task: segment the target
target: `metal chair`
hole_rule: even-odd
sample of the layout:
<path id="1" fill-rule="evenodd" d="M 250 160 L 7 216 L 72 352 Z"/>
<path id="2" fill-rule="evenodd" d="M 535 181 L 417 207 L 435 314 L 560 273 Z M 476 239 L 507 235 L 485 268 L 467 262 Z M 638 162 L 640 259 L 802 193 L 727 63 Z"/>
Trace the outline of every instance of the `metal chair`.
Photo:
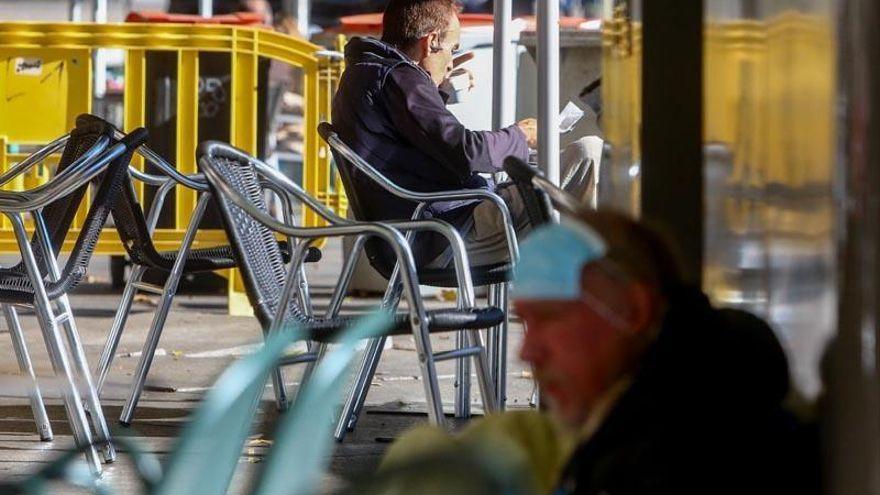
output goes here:
<path id="1" fill-rule="evenodd" d="M 417 204 L 412 219 L 420 219 L 427 205 L 442 201 L 469 200 L 488 200 L 497 207 L 504 219 L 509 256 L 508 262 L 472 267 L 470 271 L 475 286 L 488 286 L 487 303 L 508 313 L 507 295 L 512 265 L 518 258 L 517 237 L 508 207 L 497 194 L 484 190 L 462 190 L 425 193 L 404 189 L 389 180 L 356 153 L 340 139 L 331 124 L 324 122 L 318 126 L 319 133 L 330 146 L 349 201 L 349 206 L 356 219 L 363 221 L 385 221 L 384 219 L 370 218 L 360 198 L 355 176 L 380 187 L 404 201 L 411 201 Z M 359 377 L 345 406 L 342 418 L 335 434 L 340 441 L 356 424 L 384 346 L 384 339 L 380 338 L 370 343 Z M 488 331 L 490 367 L 499 409 L 503 409 L 506 401 L 507 331 L 508 321 L 506 315 L 501 323 Z M 371 265 L 394 286 L 395 260 L 389 260 L 377 244 L 361 240 L 356 243 L 351 256 L 356 259 L 360 249 L 364 249 Z M 465 363 L 459 363 L 457 370 L 456 417 L 467 417 L 470 413 L 470 370 Z M 436 287 L 455 287 L 455 270 L 418 268 L 419 283 Z M 460 339 L 457 345 L 464 346 Z"/>
<path id="2" fill-rule="evenodd" d="M 121 188 L 132 153 L 146 138 L 146 130 L 138 129 L 117 142 L 112 139 L 112 129 L 78 121 L 68 140 L 61 160 L 63 170 L 47 183 L 27 191 L 16 192 L 0 191 L 0 212 L 8 217 L 12 225 L 22 257 L 21 263 L 12 267 L 0 269 L 0 304 L 6 305 L 7 317 L 14 334 L 20 334 L 20 325 L 13 306 L 32 307 L 36 313 L 55 373 L 65 381 L 64 404 L 77 446 L 88 447 L 87 459 L 93 472 L 100 473 L 101 467 L 97 452 L 92 447 L 92 436 L 79 391 L 84 391 L 97 441 L 102 447 L 104 460 L 111 463 L 115 458 L 115 452 L 74 321 L 67 294 L 85 277 L 88 264 L 113 203 Z M 59 269 L 57 257 L 74 216 L 92 181 L 96 181 L 98 186 L 72 251 L 63 269 Z M 26 213 L 34 219 L 35 234 L 30 239 L 23 220 Z M 62 326 L 68 343 L 66 348 L 58 326 Z M 23 346 L 21 360 L 30 360 Z"/>
<path id="3" fill-rule="evenodd" d="M 81 158 L 83 162 L 96 160 L 109 144 L 109 139 L 99 139 L 100 133 L 79 132 L 75 134 L 75 139 L 70 142 L 70 134 L 64 135 L 36 151 L 0 175 L 0 186 L 6 185 L 42 162 L 51 155 L 65 148 L 71 150 L 63 154 L 56 169 L 57 174 Z M 13 348 L 21 373 L 29 379 L 32 385 L 29 396 L 30 404 L 39 436 L 42 441 L 51 441 L 53 437 L 52 430 L 26 344 L 15 306 L 1 305 L 11 338 Z"/>
<path id="4" fill-rule="evenodd" d="M 184 275 L 236 268 L 236 264 L 229 245 L 194 249 L 192 245 L 206 207 L 198 208 L 193 212 L 179 251 L 159 251 L 154 245 L 152 237 L 168 193 L 178 186 L 202 193 L 208 190 L 202 175 L 184 175 L 146 146 L 141 146 L 137 152 L 164 175 L 147 174 L 131 167 L 121 193 L 112 210 L 115 227 L 132 263 L 132 268 L 96 370 L 98 392 L 103 388 L 130 312 L 133 301 L 139 290 L 160 296 L 135 374 L 135 382 L 120 415 L 120 422 L 126 426 L 131 423 L 136 405 L 180 281 Z M 135 192 L 134 179 L 158 188 L 149 211 L 146 216 Z M 149 268 L 168 274 L 163 286 L 143 282 L 142 277 Z M 321 256 L 320 250 L 313 248 L 307 252 L 306 262 L 317 262 Z M 112 126 L 96 116 L 86 115 L 79 118 L 98 125 Z M 286 261 L 290 259 L 290 249 L 288 241 L 280 241 L 279 246 Z M 118 137 L 122 133 L 115 129 L 114 134 Z"/>
<path id="5" fill-rule="evenodd" d="M 444 422 L 435 366 L 436 360 L 474 357 L 485 410 L 491 413 L 497 408 L 482 337 L 479 330 L 499 325 L 505 316 L 498 308 L 474 308 L 473 288 L 463 242 L 460 236 L 450 225 L 437 221 L 375 223 L 353 222 L 339 217 L 271 167 L 235 148 L 218 142 L 207 142 L 199 146 L 199 166 L 211 185 L 243 276 L 243 281 L 254 310 L 266 333 L 290 324 L 302 325 L 313 331 L 310 340 L 327 343 L 351 324 L 351 318 L 337 316 L 345 293 L 335 292 L 325 317 L 312 316 L 309 308 L 302 308 L 291 302 L 300 287 L 298 275 L 303 251 L 318 238 L 350 236 L 375 236 L 389 243 L 400 261 L 399 272 L 403 282 L 402 289 L 408 300 L 408 315 L 396 314 L 390 335 L 410 333 L 414 336 L 427 399 L 429 417 L 436 425 Z M 454 248 L 460 298 L 457 309 L 426 311 L 418 290 L 418 282 L 412 255 L 400 230 L 430 230 L 445 236 Z M 262 193 L 261 179 L 272 183 L 331 223 L 328 227 L 302 228 L 280 222 L 269 215 Z M 469 347 L 436 353 L 431 350 L 430 332 L 466 330 Z M 293 261 L 286 274 L 273 232 L 299 239 Z M 317 350 L 281 362 L 286 365 L 301 362 L 314 362 L 323 351 L 320 345 Z M 274 375 L 276 399 L 281 403 L 286 403 L 280 368 Z M 351 259 L 343 268 L 341 285 L 346 285 L 351 276 Z"/>

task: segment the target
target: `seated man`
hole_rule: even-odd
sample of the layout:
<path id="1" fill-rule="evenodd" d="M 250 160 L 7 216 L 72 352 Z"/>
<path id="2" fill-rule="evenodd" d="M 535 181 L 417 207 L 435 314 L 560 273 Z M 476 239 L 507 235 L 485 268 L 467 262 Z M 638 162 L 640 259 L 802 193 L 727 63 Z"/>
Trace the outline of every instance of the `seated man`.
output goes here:
<path id="1" fill-rule="evenodd" d="M 621 215 L 608 212 L 588 212 L 569 224 L 540 227 L 523 244 L 513 291 L 514 303 L 526 326 L 520 358 L 532 364 L 549 416 L 537 413 L 506 413 L 475 422 L 458 438 L 423 431 L 404 436 L 391 449 L 383 466 L 394 466 L 434 451 L 461 448 L 474 453 L 482 446 L 503 445 L 491 451 L 533 475 L 535 492 L 560 494 L 725 493 L 812 493 L 811 486 L 801 487 L 816 478 L 811 474 L 813 446 L 804 442 L 797 422 L 780 405 L 790 389 L 785 354 L 770 328 L 758 318 L 742 311 L 713 308 L 701 290 L 683 284 L 674 255 L 655 232 Z"/>
<path id="2" fill-rule="evenodd" d="M 404 188 L 422 192 L 494 187 L 478 173 L 500 172 L 505 158 L 512 155 L 526 161 L 529 147 L 536 146 L 536 120 L 528 119 L 498 131 L 475 131 L 466 129 L 446 107 L 447 95 L 440 87 L 458 64 L 468 57 L 453 58 L 459 44 L 460 30 L 455 0 L 389 0 L 384 15 L 382 40 L 353 37 L 345 48 L 346 66 L 332 105 L 332 119 L 341 139 L 391 181 Z M 451 222 L 463 234 L 472 266 L 502 262 L 508 258 L 503 224 L 496 206 L 478 201 L 458 201 L 432 204 L 427 214 Z M 355 175 L 354 184 L 369 220 L 409 219 L 415 207 L 413 202 L 402 200 L 387 192 L 368 178 Z M 582 198 L 590 181 L 590 163 L 588 141 L 581 140 L 563 151 L 561 170 L 565 189 Z M 448 267 L 453 258 L 446 241 L 432 234 L 419 234 L 415 251 L 419 266 Z M 528 230 L 527 215 L 514 187 L 502 183 L 495 189 L 509 206 L 518 231 Z"/>

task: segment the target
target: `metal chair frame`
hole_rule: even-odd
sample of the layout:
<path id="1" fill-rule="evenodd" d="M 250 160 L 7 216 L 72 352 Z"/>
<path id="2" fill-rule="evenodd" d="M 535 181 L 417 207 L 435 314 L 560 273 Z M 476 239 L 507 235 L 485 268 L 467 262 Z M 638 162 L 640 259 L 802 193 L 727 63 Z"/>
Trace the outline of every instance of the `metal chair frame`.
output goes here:
<path id="1" fill-rule="evenodd" d="M 458 308 L 473 308 L 475 299 L 468 261 L 462 238 L 450 224 L 436 220 L 377 223 L 358 222 L 339 217 L 269 165 L 230 146 L 215 141 L 200 145 L 199 166 L 217 191 L 248 215 L 272 231 L 301 240 L 288 271 L 278 308 L 266 333 L 270 334 L 284 323 L 289 302 L 300 287 L 296 282 L 305 249 L 313 242 L 321 238 L 354 236 L 359 238 L 358 243 L 366 236 L 374 236 L 389 243 L 398 261 L 397 273 L 402 280 L 401 289 L 408 299 L 409 324 L 416 344 L 427 400 L 429 418 L 435 424 L 442 425 L 445 421 L 436 373 L 435 360 L 474 358 L 485 410 L 490 413 L 498 409 L 482 336 L 479 330 L 467 330 L 468 347 L 446 352 L 433 353 L 430 342 L 428 314 L 418 291 L 418 283 L 413 256 L 401 231 L 432 231 L 441 234 L 449 241 L 453 251 L 459 291 Z M 300 201 L 332 225 L 324 227 L 299 227 L 279 221 L 253 204 L 239 193 L 212 165 L 211 160 L 217 155 L 224 155 L 250 164 L 261 177 L 274 185 L 294 200 Z M 331 317 L 338 314 L 345 289 L 338 286 L 327 313 Z M 319 345 L 317 350 L 282 364 L 318 360 L 325 346 Z M 342 277 L 344 282 L 351 277 L 351 258 L 344 267 Z M 276 387 L 276 395 L 283 392 L 283 387 Z"/>
<path id="2" fill-rule="evenodd" d="M 26 348 L 14 342 L 23 343 L 20 324 L 15 307 L 34 308 L 54 371 L 64 379 L 63 401 L 76 444 L 86 451 L 86 459 L 92 472 L 96 474 L 101 473 L 101 462 L 95 449 L 80 391 L 84 391 L 97 441 L 101 445 L 104 462 L 112 462 L 116 455 L 74 320 L 66 289 L 52 295 L 46 286 L 61 281 L 62 275 L 56 259 L 58 248 L 52 245 L 52 237 L 43 214 L 43 209 L 85 187 L 109 168 L 111 175 L 101 180 L 116 180 L 112 173 L 120 173 L 110 166 L 146 139 L 146 131 L 139 129 L 112 146 L 108 137 L 102 135 L 91 148 L 47 183 L 26 191 L 0 191 L 0 213 L 9 218 L 22 256 L 22 263 L 33 292 L 33 302 L 2 301 L 20 364 L 28 368 L 27 373 L 34 381 L 34 391 L 31 396 L 32 407 L 36 403 L 35 416 L 40 431 L 51 432 Z M 0 183 L 7 182 L 19 174 L 23 173 L 67 142 L 66 137 L 51 143 L 0 177 Z M 26 230 L 24 214 L 30 215 L 34 222 L 35 232 L 32 240 Z M 63 343 L 59 326 L 63 328 L 68 346 Z M 35 251 L 40 251 L 40 258 L 45 266 L 41 266 Z M 78 243 L 88 234 L 84 231 L 79 238 Z M 86 255 L 91 256 L 90 248 L 85 246 Z M 113 202 L 112 189 L 108 201 Z"/>
<path id="3" fill-rule="evenodd" d="M 508 206 L 499 195 L 487 190 L 467 189 L 425 193 L 406 189 L 389 180 L 342 141 L 328 122 L 319 125 L 319 133 L 333 151 L 381 187 L 401 199 L 417 202 L 417 206 L 411 218 L 415 220 L 419 219 L 428 205 L 434 202 L 477 199 L 489 201 L 498 208 L 504 220 L 506 240 L 511 264 L 515 263 L 519 256 L 516 232 Z M 384 346 L 384 337 L 371 342 L 351 394 L 344 408 L 344 413 L 336 432 L 337 439 L 341 441 L 346 432 L 353 429 L 363 408 L 368 390 Z M 508 321 L 506 317 L 501 325 L 487 331 L 489 360 L 499 409 L 504 409 L 506 400 L 507 345 Z M 456 417 L 468 417 L 470 413 L 470 371 L 464 362 L 456 368 L 457 391 L 455 398 Z M 487 292 L 487 304 L 501 308 L 507 316 L 509 310 L 508 296 L 509 282 L 489 284 Z M 394 295 L 396 280 L 396 267 L 389 279 L 389 289 L 385 295 L 385 302 L 394 305 L 398 299 Z M 346 265 L 346 270 L 354 270 L 354 261 L 364 247 L 364 240 L 355 243 L 351 255 L 352 263 Z M 350 272 L 340 293 L 343 297 L 351 276 Z M 456 345 L 462 346 L 463 342 L 459 340 Z M 408 241 L 413 239 L 409 234 Z"/>
<path id="4" fill-rule="evenodd" d="M 133 420 L 135 409 L 141 393 L 169 312 L 181 278 L 185 274 L 190 272 L 186 266 L 199 225 L 204 215 L 206 205 L 198 202 L 186 230 L 175 260 L 163 286 L 143 282 L 142 278 L 149 266 L 133 261 L 133 266 L 96 369 L 98 391 L 100 392 L 106 380 L 136 294 L 140 291 L 158 295 L 160 299 L 153 316 L 144 348 L 137 366 L 131 390 L 122 410 L 119 421 L 126 426 Z M 150 164 L 157 168 L 163 175 L 150 174 L 129 166 L 129 173 L 132 179 L 158 188 L 146 216 L 143 220 L 147 227 L 147 234 L 152 237 L 168 194 L 177 186 L 193 190 L 200 194 L 206 192 L 208 187 L 202 174 L 183 174 L 147 146 L 143 146 L 136 151 Z M 143 209 L 138 205 L 132 209 L 133 214 L 143 215 Z M 286 216 L 290 208 L 285 208 Z M 118 129 L 115 134 L 120 137 Z M 310 303 L 305 299 L 304 304 Z"/>
<path id="5" fill-rule="evenodd" d="M 31 383 L 31 388 L 29 398 L 30 405 L 41 441 L 51 441 L 54 436 L 35 373 L 15 306 L 3 304 L 1 305 L 10 335 L 14 351 L 21 373 L 27 377 Z M 13 166 L 0 176 L 0 186 L 7 184 L 64 147 L 71 136 L 66 134 L 32 153 L 25 159 Z M 95 144 L 83 157 L 84 162 L 98 158 L 98 153 L 106 149 L 107 143 L 101 142 Z"/>

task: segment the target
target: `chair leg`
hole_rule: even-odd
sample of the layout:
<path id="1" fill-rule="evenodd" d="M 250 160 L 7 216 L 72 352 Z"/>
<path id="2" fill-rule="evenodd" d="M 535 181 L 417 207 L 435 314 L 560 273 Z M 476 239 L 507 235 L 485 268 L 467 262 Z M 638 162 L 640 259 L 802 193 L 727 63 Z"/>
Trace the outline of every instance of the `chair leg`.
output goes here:
<path id="1" fill-rule="evenodd" d="M 455 385 L 454 408 L 456 418 L 471 418 L 470 400 L 471 394 L 471 374 L 470 359 L 466 358 L 461 358 L 456 360 L 455 376 Z M 460 331 L 455 333 L 455 344 L 457 349 L 462 349 L 468 347 L 468 338 L 464 331 Z"/>
<path id="2" fill-rule="evenodd" d="M 490 373 L 494 383 L 496 378 L 498 351 L 498 342 L 499 326 L 488 328 L 486 334 L 486 349 L 490 366 Z M 497 296 L 498 284 L 492 284 L 487 287 L 487 297 L 486 304 L 491 307 L 497 305 Z"/>
<path id="3" fill-rule="evenodd" d="M 504 283 L 498 285 L 497 296 L 497 307 L 502 310 L 504 314 L 504 318 L 497 332 L 495 349 L 496 355 L 494 366 L 495 394 L 498 401 L 498 410 L 502 411 L 506 409 L 507 364 L 509 313 L 508 283 Z"/>
<path id="4" fill-rule="evenodd" d="M 34 290 L 34 307 L 55 374 L 62 377 L 64 381 L 63 394 L 64 406 L 77 446 L 84 450 L 87 462 L 91 471 L 97 475 L 102 472 L 101 462 L 92 442 L 92 438 L 78 389 L 71 370 L 58 327 L 43 281 L 42 275 L 31 247 L 30 240 L 21 217 L 16 215 L 9 215 L 20 251 Z"/>
<path id="5" fill-rule="evenodd" d="M 434 358 L 430 340 L 430 335 L 425 321 L 421 321 L 413 324 L 413 333 L 423 380 L 425 390 L 429 419 L 432 424 L 442 427 L 445 425 L 445 419 Z"/>
<path id="6" fill-rule="evenodd" d="M 343 406 L 334 435 L 337 441 L 342 441 L 346 433 L 354 429 L 366 399 L 367 394 L 377 367 L 386 341 L 385 336 L 369 340 L 361 365 L 355 377 L 355 381 Z"/>
<path id="7" fill-rule="evenodd" d="M 151 324 L 134 376 L 130 391 L 118 421 L 124 426 L 129 426 L 133 420 L 134 412 L 142 392 L 166 321 L 180 277 L 179 273 L 176 277 L 172 272 L 169 276 L 152 320 Z"/>
<path id="8" fill-rule="evenodd" d="M 43 329 L 47 347 L 53 367 L 57 376 L 63 376 L 66 383 L 63 393 L 64 404 L 69 423 L 77 446 L 84 449 L 89 466 L 93 473 L 97 474 L 101 473 L 101 462 L 92 441 L 92 436 L 88 425 L 88 421 L 78 389 L 67 357 L 64 351 L 64 347 L 57 324 L 50 308 L 48 298 L 34 306 Z"/>
<path id="9" fill-rule="evenodd" d="M 355 382 L 344 405 L 335 434 L 336 441 L 342 441 L 347 431 L 353 431 L 360 416 L 386 341 L 384 337 L 369 340 L 361 367 L 356 376 Z M 395 266 L 391 276 L 382 301 L 382 308 L 392 311 L 399 305 L 403 290 L 399 266 Z M 346 288 L 353 271 L 358 249 L 354 249 L 348 259 L 343 269 L 343 277 L 340 281 Z M 341 304 L 343 292 L 336 293 L 331 303 L 329 316 L 335 316 Z M 358 238 L 357 242 L 361 242 L 364 238 Z"/>
<path id="10" fill-rule="evenodd" d="M 169 311 L 180 280 L 183 274 L 185 265 L 198 228 L 197 221 L 191 221 L 184 235 L 176 259 L 168 276 L 145 343 L 135 373 L 129 396 L 122 410 L 119 421 L 124 426 L 129 426 L 133 418 L 135 409 L 142 393 L 151 364 Z M 192 219 L 200 219 L 203 215 L 211 194 L 202 193 L 192 214 Z"/>
<path id="11" fill-rule="evenodd" d="M 105 462 L 109 463 L 115 461 L 116 457 L 115 449 L 112 443 L 111 435 L 99 399 L 86 358 L 82 343 L 77 330 L 70 305 L 68 296 L 64 294 L 58 300 L 61 315 L 68 315 L 62 324 L 66 333 L 74 367 L 78 375 L 85 393 L 85 398 L 97 442 L 101 443 Z"/>
<path id="12" fill-rule="evenodd" d="M 116 352 L 137 291 L 135 284 L 140 281 L 146 268 L 139 265 L 133 265 L 130 277 L 124 289 L 121 300 L 105 344 L 101 354 L 96 373 L 97 381 L 97 389 L 100 394 L 107 377 L 108 373 Z"/>
<path id="13" fill-rule="evenodd" d="M 272 374 L 273 389 L 276 399 L 276 408 L 280 411 L 286 411 L 289 406 L 289 402 L 286 391 L 284 387 L 284 378 L 282 366 L 276 366 Z"/>
<path id="14" fill-rule="evenodd" d="M 34 418 L 41 441 L 50 441 L 54 438 L 51 426 L 28 351 L 16 309 L 12 306 L 2 305 L 3 311 L 11 336 L 13 348 L 22 374 L 27 376 L 31 380 L 30 403 Z"/>
<path id="15" fill-rule="evenodd" d="M 495 385 L 491 375 L 491 369 L 485 345 L 482 334 L 479 330 L 472 330 L 467 332 L 470 346 L 478 346 L 483 349 L 473 357 L 475 367 L 479 386 L 480 386 L 482 402 L 485 414 L 493 413 L 499 410 L 499 402 L 496 396 Z"/>

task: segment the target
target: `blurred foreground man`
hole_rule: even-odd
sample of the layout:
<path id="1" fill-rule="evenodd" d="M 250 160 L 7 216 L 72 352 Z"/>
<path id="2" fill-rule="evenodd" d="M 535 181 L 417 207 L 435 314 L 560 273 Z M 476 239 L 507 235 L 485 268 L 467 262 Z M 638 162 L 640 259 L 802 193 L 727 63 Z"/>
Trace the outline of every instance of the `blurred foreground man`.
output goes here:
<path id="1" fill-rule="evenodd" d="M 511 412 L 484 419 L 451 440 L 439 432 L 422 432 L 403 437 L 390 451 L 385 465 L 393 465 L 413 456 L 443 450 L 480 451 L 490 458 L 507 457 L 509 472 L 531 471 L 533 492 L 558 494 L 815 493 L 814 445 L 804 439 L 803 431 L 781 405 L 790 388 L 786 356 L 771 330 L 761 319 L 741 311 L 713 308 L 700 289 L 683 284 L 675 257 L 657 233 L 614 212 L 589 212 L 566 224 L 540 227 L 523 244 L 513 293 L 515 308 L 527 326 L 520 356 L 532 364 L 548 413 Z"/>
<path id="2" fill-rule="evenodd" d="M 537 124 L 534 118 L 494 131 L 468 129 L 445 107 L 451 95 L 451 78 L 462 77 L 474 84 L 473 76 L 462 67 L 474 54 L 458 54 L 461 31 L 456 0 L 389 0 L 384 13 L 382 39 L 353 37 L 345 48 L 346 67 L 332 104 L 332 120 L 341 140 L 396 185 L 419 192 L 430 192 L 466 189 L 484 189 L 496 191 L 510 208 L 516 229 L 524 233 L 529 227 L 522 199 L 510 184 L 494 185 L 491 179 L 481 176 L 501 171 L 505 158 L 514 156 L 526 162 L 530 149 L 536 146 Z M 428 208 L 428 216 L 450 222 L 463 234 L 472 266 L 504 262 L 508 254 L 503 220 L 493 203 L 470 200 L 433 203 Z M 580 199 L 590 193 L 593 164 L 598 164 L 602 146 L 601 138 L 589 137 L 575 142 L 562 152 L 561 163 L 563 188 Z M 353 182 L 368 220 L 410 219 L 417 204 L 396 197 L 363 175 L 355 172 Z M 451 267 L 452 253 L 447 241 L 441 236 L 427 233 L 417 236 L 415 254 L 417 265 L 438 268 Z M 491 102 L 487 101 L 485 107 L 489 113 Z"/>

